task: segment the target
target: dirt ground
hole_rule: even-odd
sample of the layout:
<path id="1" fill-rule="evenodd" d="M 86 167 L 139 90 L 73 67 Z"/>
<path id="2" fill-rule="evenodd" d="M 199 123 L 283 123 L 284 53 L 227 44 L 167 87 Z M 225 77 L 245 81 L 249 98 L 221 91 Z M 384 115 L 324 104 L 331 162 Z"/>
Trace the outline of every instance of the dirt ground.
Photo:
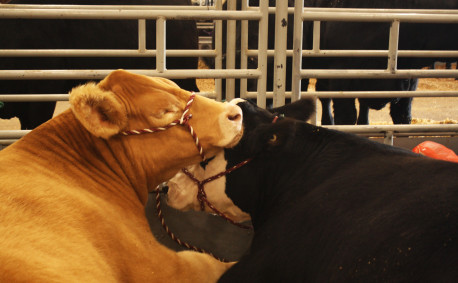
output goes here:
<path id="1" fill-rule="evenodd" d="M 413 123 L 421 124 L 434 123 L 458 123 L 458 97 L 443 98 L 414 98 L 412 108 Z M 447 79 L 420 79 L 418 90 L 439 90 L 444 91 L 451 90 L 458 91 L 458 80 L 446 78 Z M 371 124 L 392 124 L 389 112 L 389 107 L 386 107 L 379 111 L 371 110 L 369 117 Z M 16 130 L 20 129 L 20 124 L 17 118 L 6 120 L 0 120 L 0 130 Z M 208 91 L 214 89 L 214 82 L 211 78 L 204 80 L 197 80 L 198 87 L 203 91 Z M 55 111 L 55 115 L 60 113 L 69 107 L 69 102 L 58 102 Z M 321 107 L 318 102 L 317 109 L 317 118 L 319 122 L 321 118 Z"/>

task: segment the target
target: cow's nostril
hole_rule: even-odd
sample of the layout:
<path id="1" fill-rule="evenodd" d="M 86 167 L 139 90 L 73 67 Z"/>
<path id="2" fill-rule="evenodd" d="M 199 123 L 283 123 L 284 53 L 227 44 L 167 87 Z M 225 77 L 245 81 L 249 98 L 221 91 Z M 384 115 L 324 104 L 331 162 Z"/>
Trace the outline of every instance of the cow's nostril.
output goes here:
<path id="1" fill-rule="evenodd" d="M 240 114 L 236 114 L 234 115 L 230 115 L 229 114 L 228 119 L 232 121 L 237 121 L 241 119 L 241 115 Z"/>

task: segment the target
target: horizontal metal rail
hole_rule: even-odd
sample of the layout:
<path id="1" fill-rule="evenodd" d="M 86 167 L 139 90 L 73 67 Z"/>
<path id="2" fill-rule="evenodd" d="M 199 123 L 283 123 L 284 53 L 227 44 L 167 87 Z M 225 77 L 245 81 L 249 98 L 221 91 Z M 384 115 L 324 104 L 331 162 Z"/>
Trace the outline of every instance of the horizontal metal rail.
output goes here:
<path id="1" fill-rule="evenodd" d="M 397 14 L 395 13 L 410 14 L 458 14 L 458 10 L 434 9 L 391 9 L 369 8 L 333 8 L 311 7 L 304 7 L 307 11 L 316 12 L 334 12 L 337 10 L 343 12 L 351 12 L 374 13 L 392 13 Z M 269 7 L 269 14 L 275 14 L 275 7 Z M 288 14 L 294 14 L 294 8 L 289 6 L 288 10 Z M 251 6 L 246 10 L 256 10 L 256 7 Z"/>
<path id="2" fill-rule="evenodd" d="M 307 92 L 305 91 L 301 92 L 301 97 L 307 97 L 330 98 L 387 98 L 391 97 L 395 98 L 406 97 L 458 97 L 458 90 L 456 91 L 315 91 Z M 247 98 L 253 99 L 257 97 L 257 92 L 247 92 Z M 266 98 L 273 98 L 273 92 L 271 91 L 266 93 Z M 285 91 L 286 98 L 291 98 L 291 91 Z"/>
<path id="3" fill-rule="evenodd" d="M 187 6 L 181 6 L 182 10 L 178 9 L 180 6 L 174 10 L 170 10 L 148 9 L 141 7 L 137 9 L 83 9 L 38 9 L 16 8 L 9 8 L 0 6 L 0 18 L 11 19 L 17 18 L 36 19 L 73 19 L 124 20 L 153 19 L 164 18 L 168 20 L 260 20 L 261 14 L 255 11 L 221 11 L 209 10 L 204 13 L 199 10 L 187 10 Z"/>
<path id="4" fill-rule="evenodd" d="M 363 125 L 339 126 L 326 126 L 326 128 L 357 134 L 373 136 L 377 134 L 382 135 L 388 132 L 393 132 L 396 137 L 401 134 L 410 136 L 411 134 L 416 136 L 421 135 L 425 136 L 430 135 L 458 135 L 458 124 L 428 124 L 426 125 Z"/>
<path id="5" fill-rule="evenodd" d="M 68 101 L 69 99 L 69 95 L 67 94 L 0 94 L 0 101 L 5 102 L 35 102 L 56 101 Z"/>
<path id="6" fill-rule="evenodd" d="M 93 10 L 131 10 L 141 10 L 145 9 L 162 10 L 183 10 L 183 6 L 188 10 L 215 10 L 214 6 L 193 6 L 171 5 L 63 5 L 41 4 L 37 5 L 31 4 L 3 4 L 0 8 L 31 9 L 39 9 L 37 10 L 46 9 L 69 9 L 76 10 L 74 9 Z"/>
<path id="7" fill-rule="evenodd" d="M 458 124 L 431 124 L 429 125 L 377 125 L 363 126 L 359 125 L 355 126 L 326 126 L 326 128 L 362 135 L 367 136 L 383 136 L 392 131 L 395 136 L 458 136 Z M 8 130 L 4 131 L 0 131 L 0 144 L 10 144 L 28 134 L 31 130 Z"/>
<path id="8" fill-rule="evenodd" d="M 387 57 L 390 51 L 386 50 L 330 50 L 327 49 L 323 50 L 302 50 L 302 56 L 313 57 Z M 431 50 L 398 50 L 398 57 L 415 57 L 432 58 L 434 57 L 439 58 L 441 57 L 458 58 L 458 51 L 452 50 L 443 51 Z M 253 57 L 258 55 L 258 51 L 254 49 L 250 49 L 247 51 L 247 55 Z M 267 51 L 267 56 L 272 57 L 275 55 L 275 50 L 271 49 Z M 286 55 L 290 57 L 293 55 L 293 50 L 290 49 L 286 51 Z"/>
<path id="9" fill-rule="evenodd" d="M 137 49 L 70 49 L 0 49 L 0 57 L 156 57 L 157 51 L 155 50 L 147 50 L 141 51 Z M 211 51 L 207 50 L 181 49 L 177 49 L 173 50 L 169 49 L 165 51 L 167 57 L 202 57 L 200 56 L 214 57 L 215 53 Z"/>
<path id="10" fill-rule="evenodd" d="M 301 77 L 306 78 L 314 78 L 321 79 L 319 78 L 338 79 L 350 78 L 367 79 L 384 79 L 407 78 L 448 78 L 453 77 L 458 78 L 458 70 L 433 70 L 403 69 L 397 70 L 393 73 L 387 70 L 372 70 L 364 69 L 366 70 L 332 69 L 313 69 L 308 70 L 303 68 L 300 72 Z"/>
<path id="11" fill-rule="evenodd" d="M 457 14 L 435 14 L 416 12 L 410 13 L 398 12 L 388 13 L 372 11 L 370 12 L 360 12 L 356 10 L 351 12 L 341 11 L 336 9 L 333 13 L 307 10 L 309 9 L 304 9 L 302 16 L 302 20 L 307 21 L 339 21 L 362 22 L 390 22 L 397 20 L 406 23 L 406 22 L 415 23 L 458 23 Z"/>
<path id="12" fill-rule="evenodd" d="M 156 50 L 152 50 L 140 51 L 136 49 L 56 49 L 0 49 L 0 57 L 156 57 Z M 313 57 L 388 57 L 388 50 L 322 50 L 318 51 L 310 50 L 302 50 L 302 56 Z M 399 50 L 398 57 L 449 58 L 458 58 L 458 51 L 412 50 Z M 167 49 L 166 52 L 167 57 L 216 57 L 216 52 L 212 50 L 174 49 L 174 50 Z M 246 54 L 251 57 L 256 57 L 259 53 L 257 50 L 249 49 Z M 267 51 L 267 57 L 273 57 L 275 54 L 275 50 L 271 49 Z M 286 55 L 291 58 L 294 50 L 287 50 Z"/>
<path id="13" fill-rule="evenodd" d="M 333 98 L 386 98 L 391 97 L 395 98 L 402 97 L 458 97 L 458 91 L 379 91 L 321 91 L 305 92 L 301 92 L 302 97 Z M 0 94 L 0 101 L 7 102 L 25 102 L 29 101 L 32 102 L 55 101 L 68 101 L 68 94 Z M 216 92 L 200 92 L 197 94 L 211 98 L 216 98 Z M 245 98 L 256 99 L 258 94 L 257 92 L 247 92 Z M 273 93 L 271 90 L 266 93 L 266 98 L 273 98 Z M 285 91 L 286 98 L 291 98 L 291 91 Z"/>
<path id="14" fill-rule="evenodd" d="M 30 80 L 53 79 L 65 80 L 70 79 L 102 79 L 114 70 L 106 70 L 98 69 L 96 70 L 0 70 L 0 80 Z M 178 70 L 165 70 L 163 73 L 155 70 L 149 70 L 129 69 L 128 71 L 139 74 L 155 77 L 166 77 L 172 79 L 203 78 L 259 78 L 261 72 L 256 69 L 235 69 L 213 70 L 206 69 Z"/>

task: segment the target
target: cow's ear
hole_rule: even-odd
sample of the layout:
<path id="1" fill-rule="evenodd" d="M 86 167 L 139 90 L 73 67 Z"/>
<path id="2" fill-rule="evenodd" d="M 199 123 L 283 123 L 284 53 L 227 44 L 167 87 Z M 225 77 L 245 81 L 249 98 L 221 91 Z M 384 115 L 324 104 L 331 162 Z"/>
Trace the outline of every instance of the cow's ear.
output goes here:
<path id="1" fill-rule="evenodd" d="M 125 109 L 117 99 L 113 92 L 102 89 L 94 83 L 89 83 L 76 87 L 70 93 L 70 103 L 74 114 L 84 127 L 95 136 L 107 139 L 123 130 L 127 123 L 127 115 Z"/>
<path id="2" fill-rule="evenodd" d="M 250 155 L 254 156 L 258 154 L 268 154 L 278 152 L 288 146 L 292 141 L 295 134 L 296 125 L 297 121 L 290 119 L 285 118 L 279 121 L 274 124 L 264 124 L 257 127 L 248 137 L 248 148 L 246 149 Z"/>
<path id="3" fill-rule="evenodd" d="M 315 113 L 315 104 L 314 100 L 308 98 L 304 98 L 289 104 L 279 107 L 268 110 L 272 113 L 282 114 L 286 117 L 290 117 L 291 118 L 303 121 L 307 121 L 311 116 L 311 115 Z"/>

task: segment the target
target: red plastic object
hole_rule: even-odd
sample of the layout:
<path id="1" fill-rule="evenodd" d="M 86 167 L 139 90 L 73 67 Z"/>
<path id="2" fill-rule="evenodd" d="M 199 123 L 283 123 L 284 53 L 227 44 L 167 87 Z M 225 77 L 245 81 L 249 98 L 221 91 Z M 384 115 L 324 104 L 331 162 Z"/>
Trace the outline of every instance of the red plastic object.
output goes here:
<path id="1" fill-rule="evenodd" d="M 458 164 L 458 157 L 453 150 L 450 149 L 438 143 L 430 141 L 425 141 L 413 148 L 412 152 L 418 153 L 432 158 L 453 162 L 457 162 Z"/>

